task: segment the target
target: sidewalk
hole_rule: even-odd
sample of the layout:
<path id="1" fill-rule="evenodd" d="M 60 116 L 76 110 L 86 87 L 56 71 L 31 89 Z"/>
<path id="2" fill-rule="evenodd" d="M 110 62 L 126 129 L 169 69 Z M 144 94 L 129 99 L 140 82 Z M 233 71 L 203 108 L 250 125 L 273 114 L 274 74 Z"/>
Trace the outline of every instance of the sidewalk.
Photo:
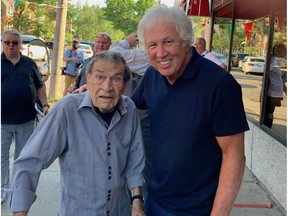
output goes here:
<path id="1" fill-rule="evenodd" d="M 232 211 L 231 216 L 286 216 L 280 210 L 269 196 L 269 194 L 259 185 L 256 177 L 246 168 L 244 177 L 242 185 L 239 193 L 235 202 L 235 206 Z M 31 208 L 29 212 L 29 216 L 56 216 L 58 211 L 58 201 L 59 177 L 60 179 L 58 160 L 57 160 L 47 169 L 42 172 L 37 190 L 37 199 Z M 10 216 L 12 215 L 7 208 L 6 202 L 1 205 L 1 216 Z M 270 203 L 274 206 L 271 208 L 267 208 Z M 13 147 L 12 145 L 11 152 L 14 151 Z M 243 207 L 239 207 L 241 203 Z M 12 156 L 10 158 L 12 161 Z"/>

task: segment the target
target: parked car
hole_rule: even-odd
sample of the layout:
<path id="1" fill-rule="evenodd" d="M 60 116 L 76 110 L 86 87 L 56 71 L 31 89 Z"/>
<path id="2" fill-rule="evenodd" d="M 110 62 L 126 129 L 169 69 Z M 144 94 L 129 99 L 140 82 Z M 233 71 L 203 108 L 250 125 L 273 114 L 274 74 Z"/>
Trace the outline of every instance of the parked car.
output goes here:
<path id="1" fill-rule="evenodd" d="M 46 82 L 48 79 L 50 75 L 50 60 L 49 55 L 50 57 L 49 49 L 46 45 L 44 41 L 39 38 L 35 36 L 29 35 L 21 35 L 22 44 L 20 50 L 21 53 L 34 59 L 36 64 L 37 64 L 38 68 L 44 82 Z M 39 59 L 42 61 L 37 61 Z"/>
<path id="2" fill-rule="evenodd" d="M 242 53 L 238 53 L 238 55 L 237 53 L 232 61 L 232 66 L 234 67 L 238 67 L 239 61 L 243 60 L 245 56 L 248 56 L 248 54 Z"/>
<path id="3" fill-rule="evenodd" d="M 80 43 L 78 50 L 83 53 L 84 57 L 84 60 L 93 56 L 93 51 L 90 45 L 86 44 L 84 44 Z"/>
<path id="4" fill-rule="evenodd" d="M 219 60 L 227 66 L 228 66 L 228 60 L 223 54 L 219 53 L 213 53 Z"/>
<path id="5" fill-rule="evenodd" d="M 34 59 L 40 59 L 43 61 L 47 61 L 47 60 L 49 56 L 49 50 L 46 45 L 44 41 L 39 38 L 35 36 L 29 35 L 21 35 L 22 44 L 20 50 L 22 54 L 30 57 Z"/>
<path id="6" fill-rule="evenodd" d="M 247 60 L 248 56 L 245 56 L 243 60 L 240 60 L 238 64 L 238 68 L 240 68 L 241 69 L 244 62 Z"/>
<path id="7" fill-rule="evenodd" d="M 263 57 L 256 57 L 248 56 L 245 61 L 245 63 L 243 60 L 242 70 L 245 74 L 250 73 L 258 73 L 263 74 L 265 66 L 265 58 Z"/>

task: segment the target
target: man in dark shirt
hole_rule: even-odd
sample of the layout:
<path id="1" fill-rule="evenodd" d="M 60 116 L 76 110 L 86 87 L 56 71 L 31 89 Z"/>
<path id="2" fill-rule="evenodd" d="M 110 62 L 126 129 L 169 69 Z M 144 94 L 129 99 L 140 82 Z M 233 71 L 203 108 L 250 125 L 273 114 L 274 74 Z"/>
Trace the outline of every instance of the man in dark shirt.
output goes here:
<path id="1" fill-rule="evenodd" d="M 148 192 L 145 199 L 145 212 L 146 216 L 162 215 L 169 216 L 214 215 L 229 215 L 242 181 L 245 166 L 244 145 L 244 131 L 249 130 L 242 101 L 241 87 L 232 76 L 209 60 L 202 58 L 192 46 L 192 30 L 191 21 L 180 7 L 173 7 L 169 8 L 161 6 L 156 8 L 149 9 L 138 25 L 138 41 L 146 47 L 152 68 L 148 68 L 133 94 L 132 98 L 138 109 L 148 109 L 149 115 L 151 138 L 151 169 L 148 184 Z"/>
<path id="2" fill-rule="evenodd" d="M 43 112 L 45 116 L 48 113 L 49 107 L 47 100 L 46 91 L 36 64 L 31 58 L 24 56 L 20 53 L 21 43 L 20 33 L 16 30 L 12 29 L 4 32 L 2 36 L 2 43 L 3 51 L 1 55 L 1 135 L 1 202 L 3 202 L 3 193 L 9 186 L 9 151 L 13 138 L 15 138 L 15 146 L 14 159 L 16 159 L 19 155 L 26 142 L 34 130 L 36 115 L 36 111 L 34 107 L 37 96 L 43 105 Z"/>

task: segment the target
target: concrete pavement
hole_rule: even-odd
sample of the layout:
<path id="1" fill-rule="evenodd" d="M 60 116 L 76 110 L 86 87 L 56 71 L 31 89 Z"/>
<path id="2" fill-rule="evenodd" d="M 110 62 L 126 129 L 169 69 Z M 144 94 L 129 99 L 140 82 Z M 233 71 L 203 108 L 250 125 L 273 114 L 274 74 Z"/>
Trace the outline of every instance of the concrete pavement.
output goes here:
<path id="1" fill-rule="evenodd" d="M 235 206 L 232 211 L 231 216 L 285 216 L 286 213 L 280 211 L 284 211 L 277 203 L 261 185 L 255 176 L 246 167 L 243 182 L 235 203 Z M 47 169 L 42 172 L 37 190 L 37 199 L 30 209 L 29 216 L 56 216 L 58 211 L 59 177 L 60 179 L 58 160 L 57 160 Z M 5 202 L 1 206 L 1 216 L 10 216 L 12 215 L 9 211 Z M 274 206 L 271 208 L 267 208 L 270 203 Z M 12 160 L 12 154 L 9 160 Z"/>

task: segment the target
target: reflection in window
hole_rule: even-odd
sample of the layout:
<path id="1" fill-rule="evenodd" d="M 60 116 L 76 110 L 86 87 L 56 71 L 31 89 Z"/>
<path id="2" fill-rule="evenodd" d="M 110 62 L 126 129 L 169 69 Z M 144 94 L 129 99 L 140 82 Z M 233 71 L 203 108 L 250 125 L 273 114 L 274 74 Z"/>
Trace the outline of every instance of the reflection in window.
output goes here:
<path id="1" fill-rule="evenodd" d="M 253 122 L 258 122 L 259 126 L 264 127 L 268 131 L 273 131 L 273 137 L 276 134 L 281 137 L 281 140 L 287 140 L 286 130 L 287 126 L 286 106 L 287 88 L 287 61 L 286 53 L 281 55 L 275 55 L 267 65 L 267 54 L 269 37 L 270 25 L 268 16 L 263 18 L 252 20 L 244 20 L 236 19 L 233 34 L 232 52 L 230 62 L 231 68 L 230 72 L 236 79 L 242 88 L 244 105 L 246 113 Z M 216 17 L 214 22 L 212 44 L 212 51 L 221 53 L 228 59 L 230 43 L 231 23 L 231 19 Z M 273 46 L 277 44 L 286 44 L 286 20 L 283 12 L 277 12 L 275 19 L 273 37 Z M 195 35 L 199 34 L 198 28 L 204 25 L 197 25 L 194 29 Z M 272 95 L 273 87 L 278 89 L 277 97 Z M 194 18 L 193 23 L 198 22 Z M 203 19 L 200 23 L 206 22 Z M 271 68 L 267 69 L 269 64 Z"/>

